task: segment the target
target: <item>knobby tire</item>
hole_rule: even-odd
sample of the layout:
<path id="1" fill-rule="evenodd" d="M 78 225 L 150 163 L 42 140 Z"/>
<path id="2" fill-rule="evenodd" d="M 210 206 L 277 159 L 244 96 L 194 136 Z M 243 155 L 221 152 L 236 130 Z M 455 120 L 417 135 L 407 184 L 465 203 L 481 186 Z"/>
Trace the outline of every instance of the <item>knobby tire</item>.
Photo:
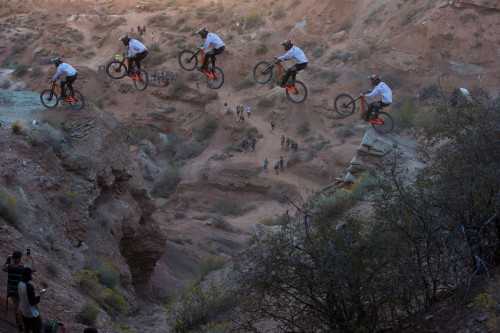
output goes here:
<path id="1" fill-rule="evenodd" d="M 273 73 L 271 64 L 265 61 L 260 61 L 262 62 L 257 63 L 254 68 L 253 71 L 253 77 L 256 82 L 260 84 L 265 84 L 269 82 L 271 80 Z"/>
<path id="2" fill-rule="evenodd" d="M 59 98 L 58 94 L 51 89 L 48 89 L 41 92 L 40 97 L 41 102 L 46 108 L 51 109 L 53 109 L 58 106 Z"/>
<path id="3" fill-rule="evenodd" d="M 297 93 L 295 94 L 286 89 L 286 94 L 288 99 L 292 102 L 298 104 L 304 102 L 307 97 L 308 92 L 306 87 L 305 84 L 300 81 L 292 81 L 292 83 L 297 91 Z"/>
<path id="4" fill-rule="evenodd" d="M 215 75 L 214 79 L 212 79 L 208 77 L 206 78 L 207 84 L 208 87 L 212 89 L 218 89 L 223 85 L 224 81 L 224 74 L 222 70 L 218 67 L 214 67 L 213 70 L 215 71 Z"/>
<path id="5" fill-rule="evenodd" d="M 125 64 L 121 61 L 117 60 L 112 60 L 106 67 L 106 71 L 107 75 L 113 79 L 120 79 L 126 76 L 127 74 L 127 68 Z"/>
<path id="6" fill-rule="evenodd" d="M 337 113 L 342 117 L 347 117 L 353 114 L 355 110 L 355 105 L 354 98 L 348 94 L 343 93 L 338 95 L 337 95 L 334 100 L 334 108 Z"/>
<path id="7" fill-rule="evenodd" d="M 73 110 L 77 111 L 81 110 L 84 106 L 85 104 L 83 95 L 78 91 L 76 90 L 73 91 L 73 97 L 77 100 L 69 103 L 71 106 Z"/>
<path id="8" fill-rule="evenodd" d="M 136 90 L 141 91 L 145 90 L 148 85 L 149 81 L 148 75 L 146 71 L 143 69 L 139 69 L 141 70 L 136 69 L 135 72 L 137 73 L 138 71 L 139 79 L 140 80 L 134 80 L 133 78 L 133 83 Z"/>
<path id="9" fill-rule="evenodd" d="M 182 51 L 181 52 L 178 57 L 178 61 L 181 68 L 187 71 L 191 71 L 195 70 L 197 65 L 198 65 L 198 57 L 196 56 L 192 58 L 195 54 L 195 52 L 191 50 L 187 49 Z"/>
<path id="10" fill-rule="evenodd" d="M 378 118 L 384 123 L 382 124 L 373 124 L 372 122 L 372 127 L 373 127 L 375 131 L 381 134 L 385 134 L 389 133 L 393 130 L 394 126 L 394 122 L 391 116 L 385 112 L 381 111 L 378 114 Z"/>

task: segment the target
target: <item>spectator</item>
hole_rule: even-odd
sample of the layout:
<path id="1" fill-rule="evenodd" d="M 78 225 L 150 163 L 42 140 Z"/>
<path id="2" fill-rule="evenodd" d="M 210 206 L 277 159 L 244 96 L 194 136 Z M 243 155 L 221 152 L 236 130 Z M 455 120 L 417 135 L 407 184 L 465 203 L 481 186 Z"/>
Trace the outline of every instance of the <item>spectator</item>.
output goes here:
<path id="1" fill-rule="evenodd" d="M 279 173 L 279 162 L 277 162 L 274 167 L 275 171 L 276 171 L 276 175 L 280 174 Z"/>
<path id="2" fill-rule="evenodd" d="M 285 147 L 285 138 L 283 134 L 281 137 L 281 146 L 283 150 Z"/>
<path id="3" fill-rule="evenodd" d="M 142 30 L 145 35 L 146 32 L 146 27 L 144 24 Z"/>
<path id="4" fill-rule="evenodd" d="M 137 26 L 137 31 L 139 35 L 142 35 L 142 31 L 140 26 Z"/>
<path id="5" fill-rule="evenodd" d="M 283 172 L 283 169 L 284 161 L 282 156 L 280 156 L 279 164 L 280 168 L 280 171 Z"/>
<path id="6" fill-rule="evenodd" d="M 151 37 L 153 43 L 154 40 L 154 34 L 155 33 L 151 32 Z"/>
<path id="7" fill-rule="evenodd" d="M 267 158 L 265 158 L 264 163 L 264 172 L 267 173 L 268 173 L 268 166 L 269 162 Z"/>
<path id="8" fill-rule="evenodd" d="M 247 106 L 246 111 L 248 119 L 249 118 L 251 114 L 251 110 L 250 106 Z"/>
<path id="9" fill-rule="evenodd" d="M 16 320 L 16 324 L 20 331 L 24 330 L 23 320 L 21 315 L 19 312 L 19 300 L 18 285 L 21 279 L 22 272 L 25 267 L 22 261 L 22 251 L 15 251 L 7 257 L 7 259 L 2 268 L 3 271 L 8 273 L 7 288 L 7 298 L 10 298 L 14 307 L 15 318 Z M 29 251 L 28 252 L 27 256 L 31 259 L 32 263 L 32 267 L 33 271 L 36 270 L 35 262 Z"/>
<path id="10" fill-rule="evenodd" d="M 270 133 L 274 133 L 275 125 L 276 124 L 275 121 L 272 121 L 271 124 L 271 128 Z"/>
<path id="11" fill-rule="evenodd" d="M 240 116 L 240 108 L 239 104 L 236 108 L 236 112 L 239 119 Z"/>
<path id="12" fill-rule="evenodd" d="M 286 138 L 286 150 L 287 152 L 290 148 L 291 141 L 290 138 Z"/>
<path id="13" fill-rule="evenodd" d="M 44 324 L 41 333 L 57 333 L 59 328 L 60 327 L 61 327 L 61 331 L 62 333 L 66 333 L 67 332 L 65 327 L 63 323 L 62 322 L 58 322 L 54 320 L 47 320 Z"/>
<path id="14" fill-rule="evenodd" d="M 36 305 L 40 302 L 40 296 L 45 293 L 45 289 L 40 291 L 40 295 L 36 297 L 34 286 L 30 282 L 32 279 L 32 274 L 34 270 L 30 266 L 25 266 L 21 275 L 21 281 L 18 286 L 19 296 L 19 311 L 22 316 L 24 325 L 25 333 L 40 333 L 42 328 L 42 324 L 39 312 Z"/>
<path id="15" fill-rule="evenodd" d="M 254 138 L 256 137 L 252 138 L 251 142 L 251 146 L 252 150 L 251 149 L 252 153 L 255 149 L 256 142 L 256 138 Z"/>

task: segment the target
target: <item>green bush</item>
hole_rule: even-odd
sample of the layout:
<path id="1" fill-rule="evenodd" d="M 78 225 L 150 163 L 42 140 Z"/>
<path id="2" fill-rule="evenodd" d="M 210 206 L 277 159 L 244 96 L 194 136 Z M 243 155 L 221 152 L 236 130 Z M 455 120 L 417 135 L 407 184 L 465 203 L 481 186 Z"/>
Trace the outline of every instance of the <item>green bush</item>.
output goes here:
<path id="1" fill-rule="evenodd" d="M 215 213 L 221 214 L 225 216 L 230 215 L 237 216 L 241 214 L 241 210 L 240 208 L 235 202 L 228 198 L 223 198 L 219 197 L 215 199 L 213 203 L 213 207 L 212 211 Z"/>
<path id="2" fill-rule="evenodd" d="M 300 123 L 297 127 L 297 135 L 303 135 L 307 134 L 310 130 L 310 121 L 307 119 L 304 120 L 304 121 Z"/>
<path id="3" fill-rule="evenodd" d="M 98 273 L 96 270 L 91 270 L 85 269 L 75 275 L 75 280 L 83 291 L 89 294 L 93 294 L 99 290 L 99 286 Z"/>
<path id="4" fill-rule="evenodd" d="M 14 224 L 17 220 L 17 198 L 9 193 L 6 189 L 0 189 L 0 216 L 7 221 Z"/>
<path id="5" fill-rule="evenodd" d="M 28 72 L 29 65 L 22 63 L 20 63 L 16 65 L 14 71 L 13 70 L 13 75 L 16 77 L 21 77 L 27 74 Z"/>
<path id="6" fill-rule="evenodd" d="M 181 180 L 180 176 L 179 169 L 175 168 L 170 168 L 162 174 L 161 178 L 158 181 L 154 186 L 151 193 L 154 197 L 161 197 L 166 198 L 175 192 L 177 186 Z"/>
<path id="7" fill-rule="evenodd" d="M 108 288 L 103 289 L 99 294 L 99 298 L 104 304 L 109 306 L 112 309 L 120 313 L 124 313 L 128 311 L 129 307 L 128 303 L 123 296 L 121 290 L 117 287 L 112 289 Z"/>
<path id="8" fill-rule="evenodd" d="M 394 117 L 395 126 L 400 129 L 405 129 L 413 127 L 415 121 L 417 109 L 413 103 L 409 100 L 405 100 L 402 104 L 397 107 L 392 113 L 393 119 Z"/>
<path id="9" fill-rule="evenodd" d="M 375 178 L 366 174 L 362 174 L 362 175 L 358 177 L 354 183 L 351 188 L 351 192 L 354 198 L 358 200 L 362 200 L 373 190 L 377 189 L 379 184 L 378 180 Z"/>
<path id="10" fill-rule="evenodd" d="M 231 224 L 230 224 L 226 221 L 222 215 L 218 214 L 217 214 L 213 216 L 211 220 L 211 226 L 215 227 L 215 228 L 231 232 L 235 232 L 236 231 Z"/>
<path id="11" fill-rule="evenodd" d="M 251 29 L 256 27 L 262 23 L 261 15 L 258 9 L 255 5 L 252 9 L 250 9 L 245 17 L 245 28 L 247 29 Z"/>
<path id="12" fill-rule="evenodd" d="M 217 257 L 212 256 L 205 259 L 200 259 L 199 264 L 200 278 L 202 279 L 206 276 L 211 272 L 217 270 L 221 268 L 225 265 L 226 261 L 225 259 L 218 257 Z"/>
<path id="13" fill-rule="evenodd" d="M 93 302 L 86 302 L 83 306 L 78 315 L 78 318 L 80 323 L 88 326 L 93 326 L 99 314 L 100 310 L 98 306 Z"/>
<path id="14" fill-rule="evenodd" d="M 351 202 L 351 196 L 348 191 L 342 190 L 337 190 L 331 193 L 324 192 L 316 199 L 313 211 L 315 215 L 325 219 L 332 219 L 340 217 L 350 206 Z"/>
<path id="15" fill-rule="evenodd" d="M 188 286 L 187 290 L 182 294 L 179 302 L 174 305 L 168 307 L 167 316 L 166 321 L 175 333 L 184 333 L 190 331 L 201 331 L 199 328 L 203 325 L 213 325 L 217 318 L 224 313 L 234 304 L 235 300 L 228 292 L 219 290 L 213 282 L 207 288 L 203 289 L 200 280 L 196 280 Z"/>
<path id="16" fill-rule="evenodd" d="M 249 88 L 255 85 L 256 84 L 254 80 L 251 78 L 247 76 L 242 78 L 234 85 L 234 89 L 237 91 L 239 91 L 243 89 Z"/>
<path id="17" fill-rule="evenodd" d="M 201 142 L 210 139 L 216 131 L 218 126 L 218 119 L 214 117 L 210 116 L 205 118 L 204 117 L 202 124 L 195 129 L 195 140 L 199 142 Z"/>

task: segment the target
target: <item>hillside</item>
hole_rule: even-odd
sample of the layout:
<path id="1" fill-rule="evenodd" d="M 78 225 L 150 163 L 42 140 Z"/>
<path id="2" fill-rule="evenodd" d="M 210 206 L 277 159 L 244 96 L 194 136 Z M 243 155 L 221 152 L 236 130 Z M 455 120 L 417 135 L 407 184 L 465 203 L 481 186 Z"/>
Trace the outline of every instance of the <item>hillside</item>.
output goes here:
<path id="1" fill-rule="evenodd" d="M 74 276 L 92 261 L 110 261 L 119 272 L 120 280 L 133 317 L 101 312 L 97 324 L 107 332 L 122 332 L 125 328 L 108 327 L 113 320 L 135 330 L 146 324 L 150 333 L 164 332 L 162 304 L 174 299 L 189 281 L 200 275 L 200 264 L 211 258 L 229 258 L 245 248 L 253 235 L 252 225 L 271 221 L 290 209 L 285 199 L 306 200 L 311 193 L 343 179 L 370 132 L 357 113 L 345 120 L 336 115 L 332 105 L 334 96 L 343 91 L 354 95 L 369 88 L 368 74 L 379 73 L 393 89 L 395 102 L 388 110 L 396 118 L 411 104 L 411 112 L 423 114 L 430 96 L 434 97 L 439 86 L 448 95 L 454 87 L 484 88 L 493 95 L 499 94 L 500 60 L 500 3 L 484 0 L 428 1 L 346 0 L 228 1 L 150 1 L 147 9 L 136 8 L 137 0 L 30 0 L 24 1 L 0 0 L 0 57 L 4 70 L 0 75 L 0 88 L 24 91 L 13 95 L 2 91 L 0 118 L 4 149 L 1 188 L 18 199 L 19 225 L 3 219 L 2 253 L 10 253 L 20 240 L 42 256 L 41 283 L 53 278 L 61 288 L 43 308 L 48 315 L 59 314 L 65 322 L 72 323 L 88 296 L 79 289 Z M 145 92 L 136 92 L 128 78 L 116 82 L 98 73 L 98 66 L 107 63 L 123 46 L 117 39 L 135 29 L 139 24 L 148 26 L 143 41 L 151 50 L 144 64 L 148 72 L 165 71 L 173 77 L 168 87 L 152 81 Z M 309 56 L 309 67 L 298 75 L 310 92 L 304 104 L 290 104 L 282 89 L 270 83 L 264 86 L 255 84 L 251 75 L 254 64 L 285 53 L 278 42 L 289 38 Z M 209 90 L 200 73 L 182 71 L 176 57 L 182 49 L 199 47 L 201 39 L 193 34 L 202 25 L 219 34 L 228 46 L 216 63 L 225 71 L 225 82 L 221 90 Z M 75 86 L 84 94 L 88 105 L 77 114 L 61 107 L 48 112 L 37 107 L 37 92 L 49 87 L 48 79 L 55 70 L 48 60 L 59 53 L 80 72 Z M 415 166 L 417 131 L 396 122 L 396 132 L 374 140 L 388 149 L 396 142 L 406 148 L 410 168 Z M 149 196 L 166 173 L 178 172 L 179 183 L 166 198 Z M 236 121 L 235 109 L 238 104 L 251 105 L 253 114 L 242 123 Z M 255 152 L 246 152 L 238 147 L 245 134 L 257 137 Z M 298 142 L 299 148 L 295 154 L 280 147 L 281 134 Z M 15 136 L 9 127 L 19 119 L 25 134 Z M 286 171 L 277 175 L 272 168 L 282 155 Z M 35 217 L 40 220 L 42 237 L 31 227 Z M 266 175 L 261 167 L 267 157 L 272 170 Z M 55 262 L 68 267 L 53 275 Z M 25 93 L 27 102 L 13 108 Z M 276 130 L 271 132 L 270 121 L 276 121 Z"/>

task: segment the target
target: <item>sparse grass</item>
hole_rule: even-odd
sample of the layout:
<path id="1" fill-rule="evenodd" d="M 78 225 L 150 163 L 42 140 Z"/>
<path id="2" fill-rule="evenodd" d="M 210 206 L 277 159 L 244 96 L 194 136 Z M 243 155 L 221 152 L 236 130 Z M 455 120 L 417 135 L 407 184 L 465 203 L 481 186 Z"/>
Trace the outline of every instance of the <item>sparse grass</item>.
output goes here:
<path id="1" fill-rule="evenodd" d="M 205 259 L 200 259 L 199 264 L 200 278 L 202 279 L 208 275 L 208 274 L 225 266 L 226 260 L 222 258 L 212 256 Z"/>
<path id="2" fill-rule="evenodd" d="M 256 27 L 262 23 L 263 22 L 257 6 L 252 6 L 254 7 L 250 9 L 245 17 L 245 28 L 247 29 L 251 29 Z"/>
<path id="3" fill-rule="evenodd" d="M 361 200 L 365 199 L 368 194 L 373 190 L 377 189 L 379 186 L 378 180 L 375 178 L 366 174 L 363 174 L 358 177 L 354 183 L 351 188 L 351 192 L 354 198 Z"/>
<path id="4" fill-rule="evenodd" d="M 275 100 L 274 98 L 262 97 L 258 100 L 257 105 L 259 107 L 266 108 L 270 108 L 275 106 Z"/>
<path id="5" fill-rule="evenodd" d="M 11 194 L 4 188 L 0 188 L 0 216 L 9 223 L 14 224 L 17 222 L 17 197 Z"/>
<path id="6" fill-rule="evenodd" d="M 297 127 L 297 135 L 302 136 L 306 134 L 310 131 L 310 125 L 311 125 L 309 120 L 307 119 L 306 119 L 300 123 Z"/>
<path id="7" fill-rule="evenodd" d="M 129 143 L 133 145 L 134 144 L 138 144 L 141 140 L 146 139 L 150 141 L 154 140 L 158 135 L 157 131 L 146 128 L 133 128 L 131 131 L 130 136 Z"/>
<path id="8" fill-rule="evenodd" d="M 443 37 L 444 40 L 448 41 L 452 41 L 454 37 L 454 34 L 451 32 L 447 32 L 449 33 L 446 33 Z"/>
<path id="9" fill-rule="evenodd" d="M 195 128 L 195 137 L 196 141 L 201 142 L 205 141 L 211 138 L 216 131 L 218 126 L 218 119 L 212 116 L 211 116 L 204 118 L 201 124 Z"/>
<path id="10" fill-rule="evenodd" d="M 23 76 L 27 74 L 28 72 L 29 65 L 22 63 L 18 63 L 20 64 L 15 65 L 15 68 L 13 72 L 13 75 L 18 78 Z"/>
<path id="11" fill-rule="evenodd" d="M 463 24 L 465 24 L 472 21 L 476 21 L 477 19 L 477 15 L 471 12 L 464 12 L 459 18 L 460 22 Z"/>
<path id="12" fill-rule="evenodd" d="M 432 98 L 434 98 L 438 96 L 438 88 L 436 84 L 428 84 L 420 89 L 419 94 L 419 100 L 422 101 Z"/>
<path id="13" fill-rule="evenodd" d="M 15 134 L 22 134 L 24 130 L 24 129 L 20 121 L 18 120 L 16 120 L 12 125 L 12 132 Z"/>
<path id="14" fill-rule="evenodd" d="M 99 298 L 103 305 L 107 305 L 112 310 L 116 311 L 120 313 L 125 313 L 129 310 L 129 305 L 123 296 L 122 291 L 117 287 L 112 289 L 110 288 L 106 288 L 102 290 L 99 294 Z"/>
<path id="15" fill-rule="evenodd" d="M 234 89 L 237 91 L 239 91 L 243 89 L 249 88 L 255 85 L 256 84 L 254 80 L 250 77 L 246 76 L 242 78 L 234 85 Z"/>
<path id="16" fill-rule="evenodd" d="M 178 236 L 169 237 L 167 238 L 168 240 L 180 245 L 191 244 L 193 243 L 192 239 L 189 237 L 181 235 L 176 235 Z"/>
<path id="17" fill-rule="evenodd" d="M 231 232 L 235 232 L 235 230 L 224 218 L 224 217 L 218 214 L 217 214 L 213 216 L 211 220 L 211 226 L 215 227 L 215 228 Z"/>
<path id="18" fill-rule="evenodd" d="M 219 197 L 215 199 L 213 203 L 212 212 L 223 215 L 230 215 L 237 216 L 241 214 L 241 210 L 240 208 L 235 202 L 228 198 L 223 198 Z"/>
<path id="19" fill-rule="evenodd" d="M 284 8 L 280 5 L 279 5 L 274 8 L 274 9 L 272 17 L 275 20 L 280 20 L 286 17 L 286 12 Z"/>
<path id="20" fill-rule="evenodd" d="M 392 112 L 392 116 L 394 119 L 395 127 L 401 129 L 405 129 L 413 127 L 415 121 L 417 109 L 411 100 L 405 100 Z"/>
<path id="21" fill-rule="evenodd" d="M 78 314 L 78 321 L 82 324 L 89 326 L 95 325 L 94 324 L 99 314 L 100 310 L 98 306 L 98 305 L 93 302 L 86 302 Z"/>
<path id="22" fill-rule="evenodd" d="M 281 203 L 287 202 L 286 201 L 286 194 L 284 190 L 284 188 L 282 184 L 274 184 L 268 189 L 267 194 L 267 196 L 271 199 L 275 200 Z"/>
<path id="23" fill-rule="evenodd" d="M 151 194 L 155 197 L 161 197 L 166 198 L 175 192 L 177 186 L 181 180 L 180 176 L 179 169 L 175 168 L 170 168 L 162 174 L 161 178 L 157 182 L 152 189 Z"/>

